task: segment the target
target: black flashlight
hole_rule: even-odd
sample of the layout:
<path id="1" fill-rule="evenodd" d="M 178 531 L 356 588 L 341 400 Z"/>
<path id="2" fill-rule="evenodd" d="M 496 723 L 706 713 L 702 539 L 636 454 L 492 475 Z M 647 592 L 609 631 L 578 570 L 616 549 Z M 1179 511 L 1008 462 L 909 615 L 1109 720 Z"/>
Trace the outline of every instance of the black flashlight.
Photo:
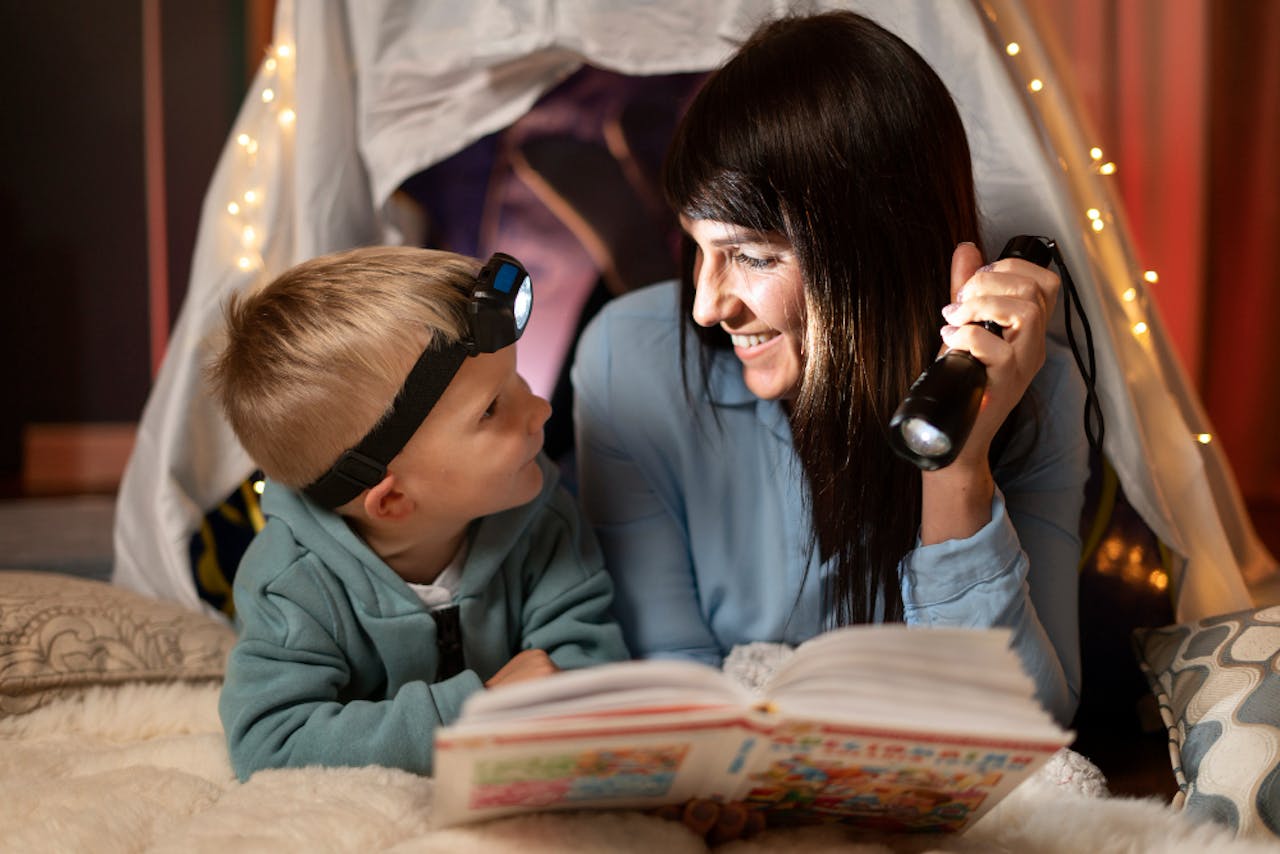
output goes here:
<path id="1" fill-rule="evenodd" d="M 890 445 L 898 454 L 924 470 L 939 470 L 954 461 L 968 437 L 978 414 L 986 385 L 986 367 L 966 350 L 950 350 L 932 363 L 913 383 L 889 422 Z M 998 258 L 1022 258 L 1047 269 L 1053 256 L 1051 247 L 1041 238 L 1023 235 L 1012 237 Z M 1002 327 L 990 320 L 979 324 L 996 335 L 1002 335 Z"/>

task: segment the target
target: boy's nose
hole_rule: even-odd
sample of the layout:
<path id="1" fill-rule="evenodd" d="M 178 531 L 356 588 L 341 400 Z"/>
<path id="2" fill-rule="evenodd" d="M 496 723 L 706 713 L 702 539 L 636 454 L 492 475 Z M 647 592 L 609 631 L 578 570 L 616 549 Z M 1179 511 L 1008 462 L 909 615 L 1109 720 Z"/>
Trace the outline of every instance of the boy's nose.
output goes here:
<path id="1" fill-rule="evenodd" d="M 548 401 L 536 394 L 531 394 L 530 432 L 536 432 L 542 430 L 552 411 L 551 406 Z"/>

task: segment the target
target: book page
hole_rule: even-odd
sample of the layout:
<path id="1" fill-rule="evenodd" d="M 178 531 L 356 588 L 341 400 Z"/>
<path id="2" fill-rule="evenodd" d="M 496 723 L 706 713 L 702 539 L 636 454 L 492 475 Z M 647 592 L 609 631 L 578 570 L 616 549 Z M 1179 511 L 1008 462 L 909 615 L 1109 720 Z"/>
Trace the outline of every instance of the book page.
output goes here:
<path id="1" fill-rule="evenodd" d="M 848 627 L 826 633 L 799 647 L 768 683 L 765 690 L 776 711 L 798 717 L 812 716 L 812 709 L 820 709 L 823 720 L 853 722 L 866 726 L 937 733 L 1000 736 L 1050 743 L 1063 741 L 1063 732 L 1034 698 L 1034 684 L 1010 647 L 1008 629 L 938 629 L 877 625 Z"/>
<path id="2" fill-rule="evenodd" d="M 475 694 L 465 702 L 458 726 L 471 727 L 521 719 L 528 720 L 569 715 L 590 715 L 621 709 L 636 711 L 645 708 L 677 706 L 744 706 L 750 702 L 749 695 L 717 669 L 695 662 L 659 660 L 621 662 L 559 673 L 544 678 L 501 687 Z"/>

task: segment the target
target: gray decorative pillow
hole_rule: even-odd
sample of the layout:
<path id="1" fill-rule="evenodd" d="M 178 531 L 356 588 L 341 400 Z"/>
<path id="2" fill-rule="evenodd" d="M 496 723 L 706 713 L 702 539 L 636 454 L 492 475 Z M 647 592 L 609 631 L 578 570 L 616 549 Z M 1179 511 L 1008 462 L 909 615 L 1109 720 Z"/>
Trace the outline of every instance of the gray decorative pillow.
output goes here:
<path id="1" fill-rule="evenodd" d="M 1190 815 L 1232 826 L 1239 836 L 1271 840 L 1280 839 L 1280 605 L 1205 619 L 1194 623 L 1134 631 L 1137 658 L 1150 683 L 1169 733 L 1171 757 L 1180 792 L 1175 799 Z"/>
<path id="2" fill-rule="evenodd" d="M 173 603 L 154 600 L 110 584 L 48 572 L 0 571 L 0 716 L 26 712 L 46 704 L 55 698 L 94 685 L 109 685 L 132 681 L 215 680 L 223 677 L 226 658 L 236 638 L 233 630 L 226 624 Z"/>

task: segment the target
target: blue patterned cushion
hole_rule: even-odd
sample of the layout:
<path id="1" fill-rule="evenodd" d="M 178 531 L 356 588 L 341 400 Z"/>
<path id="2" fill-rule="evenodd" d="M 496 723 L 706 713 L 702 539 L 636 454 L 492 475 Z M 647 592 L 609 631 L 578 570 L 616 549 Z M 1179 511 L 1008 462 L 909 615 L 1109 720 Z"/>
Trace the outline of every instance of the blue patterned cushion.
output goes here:
<path id="1" fill-rule="evenodd" d="M 1270 840 L 1280 839 L 1280 605 L 1205 619 L 1198 622 L 1134 632 L 1134 642 L 1139 662 L 1152 687 L 1169 732 L 1171 757 L 1180 792 L 1174 799 L 1193 817 L 1215 821 L 1235 828 L 1239 836 Z"/>

